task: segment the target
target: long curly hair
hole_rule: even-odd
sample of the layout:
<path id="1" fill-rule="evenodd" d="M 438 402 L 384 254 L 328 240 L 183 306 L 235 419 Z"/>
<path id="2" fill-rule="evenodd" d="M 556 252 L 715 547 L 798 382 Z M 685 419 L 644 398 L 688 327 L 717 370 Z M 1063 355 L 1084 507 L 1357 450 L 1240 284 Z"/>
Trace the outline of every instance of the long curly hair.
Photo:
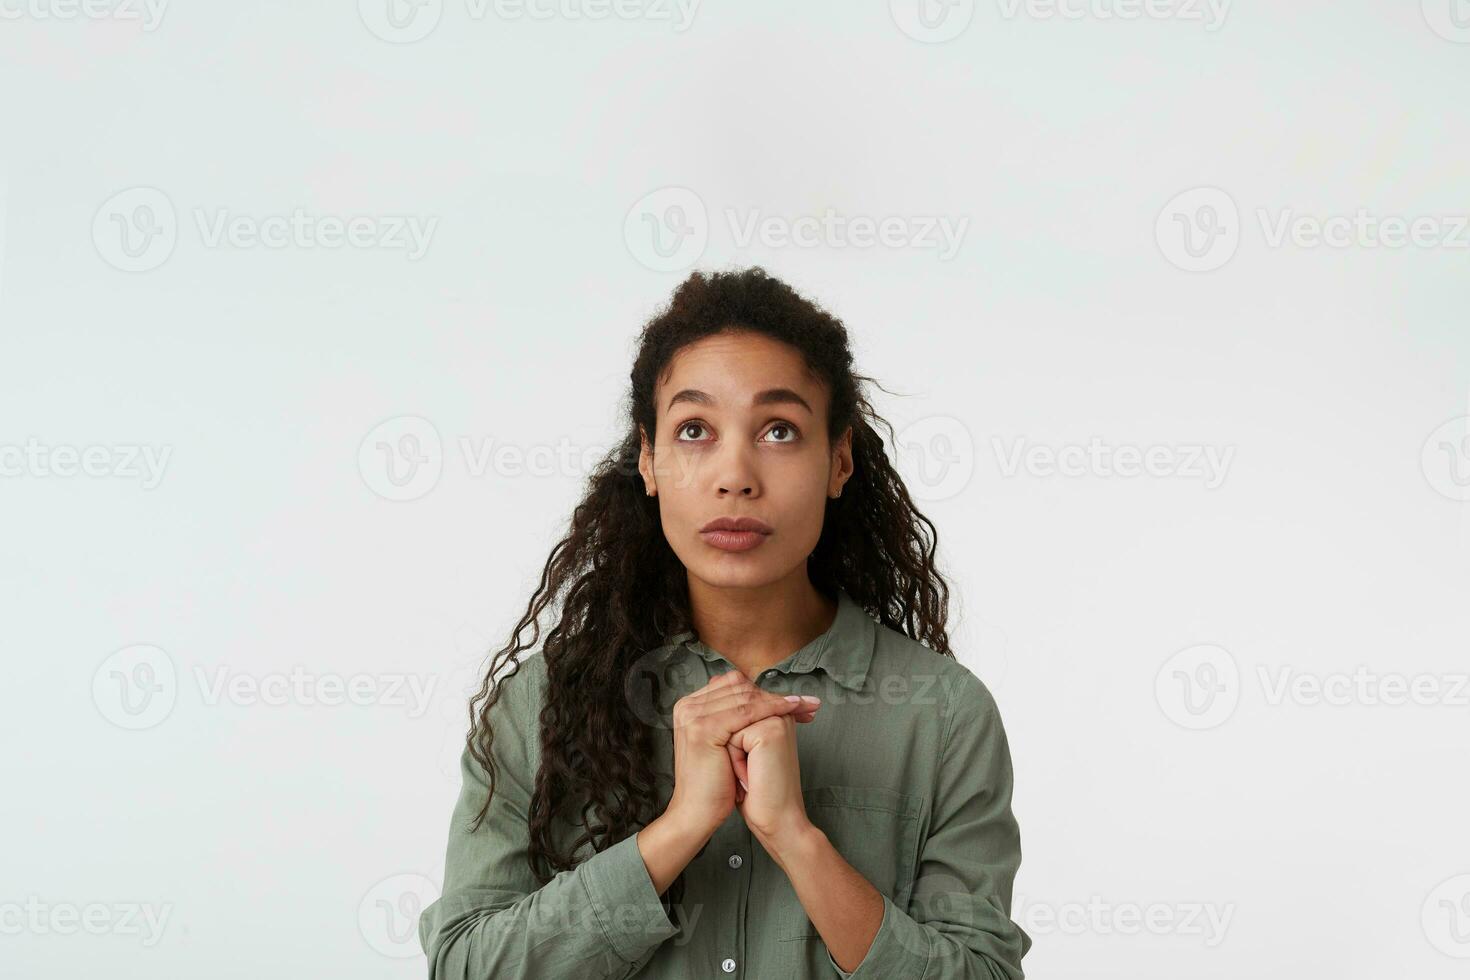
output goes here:
<path id="1" fill-rule="evenodd" d="M 640 425 L 652 442 L 656 429 L 655 384 L 681 347 L 726 330 L 756 331 L 794 347 L 829 390 L 828 435 L 834 443 L 850 424 L 855 470 L 838 498 L 828 498 L 820 538 L 806 565 L 811 583 L 831 599 L 840 586 L 876 619 L 950 657 L 946 625 L 949 588 L 934 566 L 937 534 L 932 523 L 919 512 L 888 456 L 875 426 L 893 427 L 875 414 L 860 385 L 877 382 L 855 373 L 847 332 L 840 320 L 757 266 L 741 271 L 692 273 L 641 331 L 631 372 L 622 440 L 594 468 L 564 536 L 552 549 L 527 608 L 504 647 L 492 655 L 482 686 L 470 701 L 466 749 L 489 774 L 489 792 L 470 829 L 484 821 L 495 789 L 491 715 L 502 682 L 520 669 L 520 654 L 540 644 L 548 681 L 538 723 L 541 755 L 529 816 L 529 862 L 540 883 L 574 866 L 573 854 L 589 843 L 598 852 L 628 837 L 660 814 L 653 738 L 660 730 L 638 718 L 623 692 L 634 663 L 674 633 L 693 629 L 686 571 L 662 533 L 658 498 L 647 496 L 639 471 Z M 551 821 L 559 814 L 582 833 L 564 852 L 558 851 Z M 559 599 L 560 614 L 542 639 L 540 615 Z"/>

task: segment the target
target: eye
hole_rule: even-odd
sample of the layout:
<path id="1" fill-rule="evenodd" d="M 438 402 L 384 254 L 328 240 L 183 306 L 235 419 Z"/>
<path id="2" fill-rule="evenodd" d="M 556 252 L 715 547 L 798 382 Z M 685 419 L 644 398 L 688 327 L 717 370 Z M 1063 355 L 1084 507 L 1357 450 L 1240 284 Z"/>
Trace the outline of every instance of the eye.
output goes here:
<path id="1" fill-rule="evenodd" d="M 771 440 L 778 443 L 788 443 L 796 441 L 801 435 L 794 425 L 784 422 L 776 422 L 768 431 L 768 435 L 780 432 L 784 432 L 789 434 L 789 438 L 780 438 Z"/>
<path id="2" fill-rule="evenodd" d="M 690 420 L 680 425 L 676 430 L 676 437 L 675 441 L 690 442 L 706 441 L 706 440 L 695 438 L 684 438 L 684 435 L 690 430 L 694 430 L 699 431 L 707 428 L 704 422 L 696 420 Z"/>

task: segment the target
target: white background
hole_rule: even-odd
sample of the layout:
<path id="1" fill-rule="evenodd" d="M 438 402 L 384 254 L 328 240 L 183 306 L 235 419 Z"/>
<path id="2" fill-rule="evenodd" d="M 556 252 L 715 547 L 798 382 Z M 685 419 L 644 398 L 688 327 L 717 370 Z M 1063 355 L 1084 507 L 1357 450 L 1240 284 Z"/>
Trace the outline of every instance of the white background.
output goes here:
<path id="1" fill-rule="evenodd" d="M 1011 738 L 1024 856 L 1012 911 L 1036 942 L 1024 965 L 1034 978 L 1462 977 L 1470 960 L 1467 744 L 1470 344 L 1467 322 L 1470 5 L 1460 0 L 1118 5 L 954 4 L 703 2 L 688 21 L 671 5 L 493 7 L 447 0 L 387 16 L 387 1 L 125 4 L 0 0 L 0 603 L 5 681 L 0 686 L 0 972 L 7 977 L 422 977 L 412 917 L 439 883 L 468 688 L 515 621 L 599 451 L 612 441 L 636 331 L 690 269 L 761 264 L 844 318 L 881 410 L 901 431 L 903 469 L 940 532 L 941 559 L 956 588 L 953 645 L 996 694 Z M 1364 214 L 1376 223 L 1425 219 L 1417 245 L 1356 228 L 1324 245 L 1310 227 Z M 805 236 L 829 213 L 842 228 L 889 219 L 889 245 L 840 232 Z M 1152 473 L 1119 474 L 1112 453 L 1155 449 Z M 924 228 L 941 220 L 964 233 L 949 255 Z M 417 252 L 393 226 L 410 217 L 428 232 Z M 358 244 L 332 240 L 332 226 L 356 217 Z M 271 238 L 298 209 L 306 229 Z"/>

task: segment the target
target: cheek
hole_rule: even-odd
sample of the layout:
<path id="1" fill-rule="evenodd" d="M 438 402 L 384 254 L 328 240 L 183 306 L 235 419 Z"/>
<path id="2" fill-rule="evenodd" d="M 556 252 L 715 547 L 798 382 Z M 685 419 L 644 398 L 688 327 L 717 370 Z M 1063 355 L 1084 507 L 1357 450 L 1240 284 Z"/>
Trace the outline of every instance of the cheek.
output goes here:
<path id="1" fill-rule="evenodd" d="M 661 523 L 667 537 L 672 541 L 681 536 L 692 535 L 701 522 L 697 515 L 699 509 L 696 505 L 697 494 L 688 488 L 679 486 L 671 480 L 669 486 L 661 485 L 657 496 Z"/>
<path id="2" fill-rule="evenodd" d="M 814 547 L 821 534 L 826 509 L 825 474 L 813 480 L 804 474 L 800 485 L 789 484 L 767 498 L 773 503 L 772 512 L 777 520 L 790 547 L 805 554 Z"/>

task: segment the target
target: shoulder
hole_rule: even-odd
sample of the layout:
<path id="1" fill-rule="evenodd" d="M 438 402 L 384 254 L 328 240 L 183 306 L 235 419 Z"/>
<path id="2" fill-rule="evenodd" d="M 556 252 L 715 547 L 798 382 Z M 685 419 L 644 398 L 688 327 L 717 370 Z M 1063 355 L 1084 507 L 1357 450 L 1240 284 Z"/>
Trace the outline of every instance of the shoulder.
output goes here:
<path id="1" fill-rule="evenodd" d="M 500 703 L 504 703 L 512 713 L 524 718 L 527 711 L 533 718 L 539 709 L 547 683 L 547 671 L 544 656 L 537 652 L 522 655 L 514 668 L 502 670 L 495 683 Z"/>
<path id="2" fill-rule="evenodd" d="M 538 652 L 533 655 L 522 655 L 517 666 L 503 668 L 497 675 L 494 685 L 494 701 L 489 707 L 486 715 L 497 755 L 504 753 L 534 754 L 539 742 L 538 734 L 540 716 L 547 680 L 544 658 Z"/>
<path id="3" fill-rule="evenodd" d="M 873 658 L 869 671 L 869 684 L 895 683 L 895 677 L 915 692 L 926 687 L 934 692 L 945 720 L 944 729 L 946 734 L 955 727 L 957 718 L 962 725 L 988 724 L 998 720 L 999 716 L 996 700 L 987 685 L 960 659 L 939 653 L 919 641 L 882 624 L 875 624 L 877 628 Z"/>

